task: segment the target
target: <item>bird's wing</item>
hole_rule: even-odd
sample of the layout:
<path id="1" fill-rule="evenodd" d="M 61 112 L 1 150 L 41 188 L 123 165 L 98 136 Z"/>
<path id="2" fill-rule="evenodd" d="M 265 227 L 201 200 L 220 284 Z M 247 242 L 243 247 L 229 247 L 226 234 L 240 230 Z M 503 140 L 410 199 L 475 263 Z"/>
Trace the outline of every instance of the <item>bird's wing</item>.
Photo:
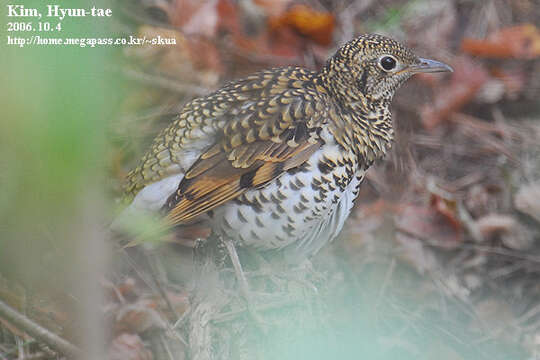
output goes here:
<path id="1" fill-rule="evenodd" d="M 226 124 L 218 140 L 200 156 L 186 173 L 176 192 L 172 194 L 165 205 L 169 211 L 167 217 L 172 225 L 188 221 L 240 195 L 247 190 L 263 186 L 288 170 L 303 164 L 322 144 L 319 135 L 324 113 L 322 102 L 316 100 L 316 92 L 306 89 L 291 88 L 263 98 L 255 102 L 247 103 L 237 115 Z"/>
<path id="2" fill-rule="evenodd" d="M 123 187 L 126 202 L 131 200 L 146 186 L 173 175 L 186 173 L 201 153 L 217 142 L 226 126 L 236 133 L 235 126 L 244 126 L 248 116 L 259 122 L 274 114 L 265 113 L 257 114 L 265 105 L 271 111 L 292 106 L 290 117 L 299 118 L 301 109 L 294 106 L 299 105 L 294 98 L 304 95 L 305 101 L 310 102 L 317 95 L 312 84 L 313 74 L 303 68 L 287 68 L 266 70 L 228 84 L 215 92 L 204 97 L 198 98 L 186 104 L 175 121 L 157 135 L 152 145 L 137 166 L 128 174 Z M 292 121 L 286 113 L 284 118 L 274 117 L 267 123 L 274 126 L 277 120 L 283 126 L 289 126 Z M 290 104 L 278 104 L 274 102 L 280 93 Z M 260 99 L 267 99 L 264 105 Z M 234 138 L 231 133 L 228 138 Z M 261 127 L 262 132 L 266 127 Z"/>

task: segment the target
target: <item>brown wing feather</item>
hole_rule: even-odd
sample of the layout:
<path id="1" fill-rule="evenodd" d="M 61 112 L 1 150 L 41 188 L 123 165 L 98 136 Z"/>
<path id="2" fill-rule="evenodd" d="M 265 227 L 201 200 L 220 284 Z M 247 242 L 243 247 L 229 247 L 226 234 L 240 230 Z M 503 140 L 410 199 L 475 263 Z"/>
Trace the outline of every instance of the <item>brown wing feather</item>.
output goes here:
<path id="1" fill-rule="evenodd" d="M 291 68 L 287 70 L 264 73 L 232 85 L 228 90 L 235 101 L 228 109 L 226 113 L 221 114 L 219 105 L 213 110 L 204 112 L 199 120 L 203 121 L 208 116 L 218 116 L 211 124 L 223 123 L 219 131 L 212 136 L 213 143 L 187 170 L 176 192 L 169 197 L 164 208 L 167 213 L 167 219 L 173 225 L 187 222 L 208 211 L 240 195 L 245 191 L 265 185 L 289 169 L 299 166 L 307 160 L 321 145 L 319 134 L 326 115 L 325 102 L 312 82 L 314 74 L 300 69 Z M 217 104 L 221 101 L 219 97 L 215 99 Z"/>
<path id="2" fill-rule="evenodd" d="M 203 154 L 194 164 L 180 184 L 177 192 L 170 197 L 167 203 L 169 211 L 167 218 L 171 225 L 187 222 L 204 213 L 240 195 L 247 190 L 261 186 L 276 178 L 286 171 L 302 164 L 320 147 L 321 143 L 305 140 L 293 147 L 283 143 L 277 143 L 270 141 L 262 141 L 243 145 L 242 154 L 249 154 L 239 158 L 228 156 L 223 152 L 207 157 Z"/>

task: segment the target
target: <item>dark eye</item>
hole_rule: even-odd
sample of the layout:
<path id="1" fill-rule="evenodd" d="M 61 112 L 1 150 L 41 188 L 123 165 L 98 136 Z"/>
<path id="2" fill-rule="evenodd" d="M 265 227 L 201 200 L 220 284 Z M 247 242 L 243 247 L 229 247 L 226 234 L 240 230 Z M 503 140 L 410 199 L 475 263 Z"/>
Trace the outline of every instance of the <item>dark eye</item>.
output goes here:
<path id="1" fill-rule="evenodd" d="M 382 68 L 386 71 L 389 71 L 395 68 L 396 66 L 396 59 L 390 56 L 385 56 L 380 59 L 380 64 Z"/>

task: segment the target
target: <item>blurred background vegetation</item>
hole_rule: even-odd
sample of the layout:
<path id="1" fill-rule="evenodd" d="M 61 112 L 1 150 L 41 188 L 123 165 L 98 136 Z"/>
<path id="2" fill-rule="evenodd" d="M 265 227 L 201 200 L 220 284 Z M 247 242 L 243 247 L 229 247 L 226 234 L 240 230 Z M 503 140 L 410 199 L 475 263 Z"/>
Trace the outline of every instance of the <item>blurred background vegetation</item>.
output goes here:
<path id="1" fill-rule="evenodd" d="M 114 3 L 112 20 L 80 19 L 64 21 L 65 37 L 127 37 L 133 35 L 176 39 L 176 45 L 108 47 L 2 47 L 2 85 L 0 133 L 0 299 L 46 328 L 85 349 L 88 358 L 128 359 L 312 358 L 437 359 L 538 359 L 540 355 L 540 13 L 540 4 L 534 0 L 381 0 L 204 0 L 134 0 Z M 389 35 L 411 46 L 418 55 L 448 62 L 456 71 L 450 76 L 417 76 L 397 93 L 392 107 L 398 136 L 390 157 L 370 170 L 353 213 L 342 236 L 312 261 L 321 279 L 306 271 L 306 279 L 318 289 L 317 295 L 286 282 L 289 303 L 267 317 L 273 330 L 263 343 L 247 322 L 222 304 L 211 304 L 223 313 L 208 328 L 211 340 L 193 336 L 198 298 L 190 284 L 192 240 L 208 233 L 204 228 L 176 235 L 158 251 L 168 305 L 144 274 L 144 265 L 125 260 L 123 252 L 109 248 L 107 226 L 121 206 L 121 184 L 127 172 L 135 165 L 156 133 L 168 124 L 184 103 L 218 88 L 225 82 L 264 68 L 294 64 L 316 69 L 344 42 L 366 31 Z M 38 354 L 44 358 L 56 358 L 55 352 L 0 316 L 0 358 L 15 359 Z M 231 297 L 218 281 L 208 279 L 209 297 L 222 300 Z M 85 1 L 63 1 L 65 7 L 88 7 Z M 203 352 L 194 351 L 194 338 L 209 346 Z M 109 258 L 115 263 L 114 272 L 106 271 Z M 110 7 L 112 3 L 96 2 L 90 5 Z M 170 329 L 181 318 L 175 332 Z"/>

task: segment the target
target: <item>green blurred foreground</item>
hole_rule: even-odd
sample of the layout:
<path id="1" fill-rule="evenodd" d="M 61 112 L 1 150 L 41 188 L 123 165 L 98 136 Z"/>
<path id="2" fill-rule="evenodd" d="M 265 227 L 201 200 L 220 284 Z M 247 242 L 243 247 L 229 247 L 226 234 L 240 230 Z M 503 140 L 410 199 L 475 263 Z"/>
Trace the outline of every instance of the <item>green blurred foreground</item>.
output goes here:
<path id="1" fill-rule="evenodd" d="M 95 300 L 99 295 L 98 278 L 105 265 L 105 257 L 102 226 L 105 216 L 105 200 L 102 196 L 106 148 L 105 133 L 119 96 L 119 87 L 109 71 L 116 48 L 111 47 L 43 46 L 7 46 L 5 40 L 7 35 L 3 26 L 1 56 L 0 56 L 2 92 L 0 99 L 0 239 L 0 273 L 11 281 L 24 284 L 32 292 L 44 291 L 53 297 L 62 290 L 74 298 L 80 306 L 81 326 L 81 336 L 88 339 L 88 347 L 99 340 L 89 336 L 95 331 L 97 307 Z M 101 34 L 110 34 L 107 21 L 90 18 L 64 19 L 61 37 L 97 37 Z M 81 1 L 64 1 L 59 4 L 71 7 L 87 7 L 88 3 Z M 39 6 L 35 3 L 28 2 L 27 7 Z"/>

